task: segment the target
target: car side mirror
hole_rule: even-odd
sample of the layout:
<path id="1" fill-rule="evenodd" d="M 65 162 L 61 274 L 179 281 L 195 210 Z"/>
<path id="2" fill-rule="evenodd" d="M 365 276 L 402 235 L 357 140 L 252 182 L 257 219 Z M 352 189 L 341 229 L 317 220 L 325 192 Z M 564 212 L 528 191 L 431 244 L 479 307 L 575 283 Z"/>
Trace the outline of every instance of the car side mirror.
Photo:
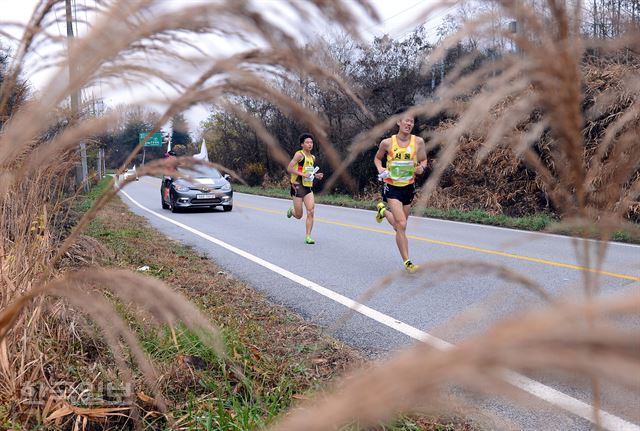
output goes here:
<path id="1" fill-rule="evenodd" d="M 229 174 L 224 174 L 223 177 L 225 180 L 230 181 L 230 177 L 231 178 Z"/>

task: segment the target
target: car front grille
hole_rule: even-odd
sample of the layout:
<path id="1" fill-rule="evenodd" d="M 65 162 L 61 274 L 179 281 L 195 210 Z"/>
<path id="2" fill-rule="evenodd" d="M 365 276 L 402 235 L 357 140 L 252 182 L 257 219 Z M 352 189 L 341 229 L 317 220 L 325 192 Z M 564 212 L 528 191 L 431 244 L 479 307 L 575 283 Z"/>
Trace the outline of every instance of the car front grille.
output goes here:
<path id="1" fill-rule="evenodd" d="M 199 199 L 195 198 L 191 200 L 192 204 L 206 204 L 210 203 L 211 204 L 216 203 L 220 203 L 222 199 L 218 198 L 208 199 Z"/>
<path id="2" fill-rule="evenodd" d="M 203 192 L 204 193 L 210 193 L 214 191 L 214 190 L 218 190 L 221 189 L 222 186 L 217 186 L 215 187 L 190 187 L 190 190 Z"/>

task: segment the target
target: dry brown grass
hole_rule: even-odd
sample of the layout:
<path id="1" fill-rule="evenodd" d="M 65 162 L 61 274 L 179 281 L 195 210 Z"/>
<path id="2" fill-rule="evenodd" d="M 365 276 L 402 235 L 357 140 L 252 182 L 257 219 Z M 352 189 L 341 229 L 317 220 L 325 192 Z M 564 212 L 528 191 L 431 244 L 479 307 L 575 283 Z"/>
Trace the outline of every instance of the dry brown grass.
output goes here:
<path id="1" fill-rule="evenodd" d="M 242 1 L 186 5 L 171 11 L 158 0 L 116 0 L 99 3 L 98 18 L 88 35 L 71 44 L 68 57 L 64 51 L 49 53 L 41 64 L 59 68 L 72 63 L 73 80 L 54 79 L 5 123 L 0 134 L 0 296 L 0 402 L 18 407 L 15 394 L 18 387 L 36 381 L 47 381 L 47 363 L 64 359 L 53 357 L 37 342 L 46 334 L 65 337 L 53 319 L 46 319 L 44 297 L 63 298 L 66 304 L 91 316 L 113 352 L 124 380 L 131 379 L 130 360 L 143 370 L 148 387 L 157 388 L 157 376 L 130 329 L 107 299 L 92 288 L 106 288 L 123 301 L 141 308 L 158 323 L 184 322 L 223 354 L 214 329 L 197 309 L 159 282 L 124 271 L 60 271 L 60 265 L 74 247 L 80 247 L 80 233 L 114 193 L 111 189 L 88 211 L 65 239 L 58 227 L 66 222 L 68 175 L 78 141 L 104 129 L 114 118 L 74 118 L 52 139 L 43 139 L 61 119 L 59 108 L 70 94 L 99 80 L 105 85 L 158 85 L 175 90 L 154 129 L 195 103 L 213 103 L 243 116 L 233 97 L 243 95 L 267 99 L 312 130 L 336 173 L 324 186 L 328 189 L 339 178 L 350 185 L 345 169 L 365 147 L 397 121 L 393 117 L 359 136 L 344 161 L 326 139 L 326 125 L 307 107 L 305 96 L 286 95 L 264 77 L 296 73 L 336 85 L 358 102 L 341 78 L 308 62 L 296 36 L 251 8 L 251 3 Z M 445 172 L 462 152 L 496 169 L 511 170 L 514 165 L 496 166 L 490 156 L 494 151 L 510 152 L 536 174 L 540 187 L 576 230 L 577 235 L 595 223 L 605 241 L 614 228 L 624 227 L 624 215 L 636 209 L 640 192 L 637 105 L 638 77 L 613 68 L 593 79 L 602 81 L 589 114 L 600 126 L 593 148 L 585 145 L 583 52 L 585 43 L 576 30 L 580 12 L 561 1 L 547 0 L 545 15 L 516 1 L 497 1 L 501 14 L 527 23 L 524 34 L 504 34 L 521 49 L 468 74 L 463 60 L 440 87 L 436 99 L 412 109 L 417 114 L 435 115 L 443 110 L 456 117 L 456 123 L 430 133 L 430 144 L 442 149 L 421 197 L 429 200 Z M 585 302 L 555 304 L 505 322 L 449 351 L 439 353 L 421 345 L 343 381 L 339 391 L 287 415 L 274 429 L 328 429 L 354 422 L 371 426 L 408 410 L 442 414 L 463 410 L 473 417 L 474 403 L 449 391 L 453 384 L 472 394 L 498 395 L 519 403 L 518 391 L 504 381 L 504 368 L 526 372 L 545 370 L 577 372 L 592 382 L 596 423 L 600 381 L 618 384 L 638 393 L 640 369 L 636 332 L 619 323 L 640 311 L 639 294 L 604 299 L 596 296 L 600 281 L 592 272 L 584 277 Z M 39 45 L 53 39 L 40 25 L 54 18 L 61 1 L 41 0 L 22 38 L 11 69 L 0 90 L 0 112 L 4 112 L 10 90 Z M 291 9 L 295 21 L 322 25 L 331 22 L 357 35 L 357 16 L 339 0 L 301 2 L 292 0 L 278 4 Z M 192 37 L 205 34 L 254 43 L 261 48 L 214 58 L 193 48 Z M 480 16 L 443 42 L 428 60 L 427 67 L 465 36 L 484 34 L 494 16 Z M 576 238 L 575 247 L 582 266 L 600 269 L 606 252 L 606 241 L 594 248 Z M 257 120 L 244 116 L 282 163 L 287 159 Z M 170 171 L 187 159 L 151 163 L 139 174 Z M 145 63 L 148 54 L 182 72 L 178 74 Z M 534 288 L 536 283 L 502 272 L 503 277 Z M 375 19 L 368 1 L 362 0 L 354 3 Z M 142 143 L 126 160 L 126 167 L 141 148 Z M 469 135 L 483 142 L 468 145 Z M 193 78 L 185 82 L 186 71 L 192 71 Z M 610 110 L 615 105 L 623 106 L 622 112 Z M 499 206 L 487 195 L 488 205 Z M 154 394 L 161 408 L 161 393 Z M 74 412 L 79 418 L 88 412 Z M 543 145 L 542 153 L 533 144 Z"/>
<path id="2" fill-rule="evenodd" d="M 542 186 L 534 172 L 528 169 L 509 147 L 501 147 L 493 150 L 479 163 L 475 156 L 484 149 L 485 137 L 472 135 L 463 137 L 458 149 L 457 155 L 448 168 L 443 171 L 438 186 L 422 201 L 424 205 L 435 208 L 468 210 L 481 209 L 490 214 L 503 214 L 516 217 L 551 210 Z M 455 123 L 447 123 L 437 128 L 433 133 L 443 133 L 445 129 L 455 127 Z"/>
<path id="3" fill-rule="evenodd" d="M 637 158 L 623 136 L 618 137 L 614 147 L 609 140 L 622 123 L 633 130 L 632 116 L 627 116 L 617 124 L 601 121 L 600 126 L 606 129 L 603 140 L 586 140 L 585 119 L 582 114 L 583 97 L 596 97 L 599 105 L 607 99 L 605 90 L 593 91 L 596 87 L 587 68 L 583 67 L 583 39 L 572 31 L 571 23 L 579 19 L 571 9 L 566 10 L 561 2 L 548 2 L 554 18 L 550 26 L 533 11 L 525 7 L 517 8 L 508 2 L 503 4 L 504 14 L 527 21 L 528 30 L 514 39 L 522 51 L 522 56 L 508 56 L 503 60 L 467 76 L 451 77 L 451 86 L 441 90 L 442 103 L 429 106 L 431 110 L 454 107 L 450 101 L 458 94 L 461 80 L 464 89 L 472 88 L 486 78 L 486 83 L 461 109 L 458 105 L 459 120 L 454 128 L 433 134 L 434 142 L 445 145 L 444 158 L 439 161 L 436 173 L 442 173 L 458 150 L 457 140 L 476 130 L 491 130 L 478 153 L 478 162 L 484 162 L 491 151 L 499 147 L 512 150 L 529 168 L 534 170 L 557 211 L 568 217 L 578 217 L 594 221 L 604 214 L 625 215 L 620 205 L 633 194 Z M 586 142 L 598 148 L 597 153 L 609 160 L 622 161 L 620 157 L 610 157 L 614 149 L 627 156 L 625 165 L 616 170 L 617 181 L 604 181 L 614 187 L 607 192 L 591 186 L 594 176 L 603 181 L 603 171 L 608 164 L 603 158 L 590 158 L 585 154 Z M 620 99 L 630 99 L 635 93 L 633 80 L 622 78 L 618 83 L 619 87 L 615 93 Z M 509 99 L 515 100 L 497 113 L 491 109 Z M 532 145 L 541 137 L 545 147 L 541 152 Z M 618 112 L 625 112 L 625 105 L 618 100 Z M 433 189 L 436 180 L 427 183 L 427 190 Z M 583 93 L 582 84 L 585 83 L 587 94 Z M 592 109 L 592 115 L 598 110 Z"/>

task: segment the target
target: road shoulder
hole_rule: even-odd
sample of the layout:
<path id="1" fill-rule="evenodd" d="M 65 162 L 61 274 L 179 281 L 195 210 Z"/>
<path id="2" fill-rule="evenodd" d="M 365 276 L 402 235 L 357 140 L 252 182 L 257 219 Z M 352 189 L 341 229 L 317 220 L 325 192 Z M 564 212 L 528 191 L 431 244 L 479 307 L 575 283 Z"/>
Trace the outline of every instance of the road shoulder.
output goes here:
<path id="1" fill-rule="evenodd" d="M 99 213 L 87 232 L 111 251 L 104 265 L 131 269 L 158 278 L 193 302 L 224 331 L 229 356 L 243 364 L 253 382 L 260 382 L 257 389 L 260 399 L 277 392 L 279 398 L 276 410 L 263 403 L 265 410 L 255 412 L 256 416 L 264 417 L 266 421 L 297 400 L 307 398 L 311 393 L 324 387 L 348 370 L 365 364 L 364 357 L 360 352 L 324 334 L 322 329 L 282 306 L 275 305 L 262 295 L 189 247 L 169 239 L 148 225 L 146 219 L 132 213 L 120 199 L 116 198 Z M 205 375 L 187 379 L 179 375 L 180 363 L 194 356 L 188 349 L 174 349 L 162 355 L 159 366 L 161 372 L 166 374 L 165 380 L 179 382 L 180 387 L 165 387 L 178 414 L 185 410 L 184 399 L 207 400 L 206 391 L 201 382 L 218 377 Z M 395 429 L 435 429 L 443 424 L 458 429 L 450 420 L 404 419 Z M 210 403 L 203 401 L 196 409 L 211 409 Z M 203 371 L 189 370 L 197 374 Z M 219 393 L 217 397 L 230 395 Z M 191 419 L 197 421 L 196 415 Z"/>

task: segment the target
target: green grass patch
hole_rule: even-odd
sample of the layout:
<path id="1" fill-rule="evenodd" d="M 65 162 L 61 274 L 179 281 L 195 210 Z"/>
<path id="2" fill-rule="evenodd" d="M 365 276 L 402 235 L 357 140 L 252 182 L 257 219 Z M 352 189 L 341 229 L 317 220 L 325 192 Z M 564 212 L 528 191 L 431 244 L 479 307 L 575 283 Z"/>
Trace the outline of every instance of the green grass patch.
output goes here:
<path id="1" fill-rule="evenodd" d="M 455 209 L 449 209 L 445 210 L 433 208 L 425 208 L 415 210 L 416 215 L 435 218 L 481 224 L 513 228 L 518 229 L 534 231 L 541 231 L 558 220 L 547 214 L 541 214 L 519 217 L 511 217 L 504 215 L 492 215 L 482 210 L 472 210 L 466 211 Z"/>
<path id="2" fill-rule="evenodd" d="M 279 198 L 288 199 L 290 198 L 289 190 L 287 189 L 272 187 L 255 187 L 247 186 L 240 184 L 233 184 L 233 190 L 241 193 L 254 194 L 259 195 Z"/>
<path id="3" fill-rule="evenodd" d="M 469 210 L 426 208 L 413 208 L 414 215 L 450 220 L 489 225 L 508 227 L 526 230 L 540 231 L 556 221 L 553 217 L 547 214 L 542 214 L 520 217 L 511 217 L 503 215 L 492 215 L 482 210 Z M 332 194 L 322 195 L 316 194 L 315 199 L 317 203 L 339 206 L 374 210 L 377 200 L 357 198 L 347 194 Z M 243 193 L 290 199 L 289 191 L 281 188 L 272 188 L 252 187 L 241 185 L 234 185 L 234 190 Z"/>
<path id="4" fill-rule="evenodd" d="M 560 224 L 551 226 L 550 231 L 557 234 L 586 238 L 600 239 L 602 237 L 602 233 L 597 225 L 585 226 L 572 226 L 569 224 Z M 639 244 L 640 242 L 640 236 L 637 229 L 631 229 L 629 230 L 621 230 L 610 233 L 610 240 L 617 242 Z"/>
<path id="5" fill-rule="evenodd" d="M 86 230 L 86 234 L 97 239 L 107 246 L 114 252 L 117 259 L 122 259 L 131 265 L 141 266 L 146 265 L 150 266 L 149 274 L 165 279 L 172 273 L 172 269 L 161 266 L 154 265 L 150 260 L 146 251 L 139 246 L 141 241 L 148 240 L 151 238 L 148 230 L 138 227 L 131 227 L 120 229 L 112 229 L 106 226 L 103 221 L 97 218 L 92 220 Z"/>
<path id="6" fill-rule="evenodd" d="M 79 205 L 79 210 L 84 213 L 90 208 L 111 183 L 112 179 L 111 177 L 105 177 L 96 184 L 91 187 L 88 193 L 84 194 L 82 198 Z"/>
<path id="7" fill-rule="evenodd" d="M 331 194 L 327 195 L 318 195 L 315 200 L 320 203 L 324 204 L 347 207 L 366 209 L 375 209 L 377 201 L 373 199 L 356 199 L 348 195 L 336 194 Z"/>
<path id="8" fill-rule="evenodd" d="M 629 232 L 619 231 L 613 233 L 612 238 L 613 242 L 614 241 L 629 243 L 637 243 L 639 242 L 638 238 L 634 238 Z"/>
<path id="9" fill-rule="evenodd" d="M 172 361 L 178 353 L 196 356 L 203 360 L 206 364 L 215 364 L 218 360 L 217 355 L 210 347 L 203 343 L 198 336 L 182 325 L 178 325 L 174 330 L 176 337 L 174 342 L 173 336 L 169 328 L 165 325 L 159 332 L 146 333 L 144 332 L 140 333 L 143 347 L 150 357 L 155 360 L 163 362 Z"/>
<path id="10" fill-rule="evenodd" d="M 175 338 L 166 326 L 158 332 L 139 331 L 144 349 L 156 363 L 173 364 L 183 368 L 186 374 L 192 377 L 191 385 L 185 392 L 183 387 L 167 388 L 166 393 L 177 405 L 173 412 L 174 416 L 183 417 L 190 429 L 209 429 L 213 430 L 226 429 L 264 429 L 270 421 L 290 405 L 296 392 L 294 382 L 286 376 L 279 376 L 277 385 L 262 385 L 265 378 L 263 370 L 270 368 L 278 362 L 269 357 L 255 358 L 248 347 L 241 340 L 239 335 L 230 329 L 223 329 L 223 335 L 228 357 L 225 362 L 239 364 L 245 374 L 244 379 L 233 373 L 221 358 L 195 334 L 180 324 L 175 330 Z M 187 361 L 198 361 L 198 366 L 187 371 L 185 365 Z"/>
<path id="11" fill-rule="evenodd" d="M 374 209 L 377 201 L 370 199 L 358 199 L 346 194 L 319 194 L 315 193 L 315 199 L 316 203 L 348 207 L 367 209 Z M 242 185 L 234 185 L 234 191 L 242 193 L 252 194 L 280 198 L 287 199 L 291 199 L 289 189 L 270 187 L 266 188 L 258 187 L 253 187 Z"/>

